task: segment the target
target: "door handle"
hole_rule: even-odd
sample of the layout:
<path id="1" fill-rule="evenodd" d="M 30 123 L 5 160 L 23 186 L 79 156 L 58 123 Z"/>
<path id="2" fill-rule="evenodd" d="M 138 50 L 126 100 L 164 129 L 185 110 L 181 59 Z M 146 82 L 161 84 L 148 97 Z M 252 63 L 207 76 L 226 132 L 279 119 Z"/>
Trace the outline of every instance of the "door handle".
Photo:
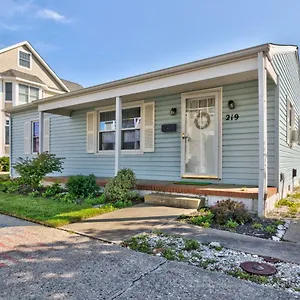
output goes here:
<path id="1" fill-rule="evenodd" d="M 188 141 L 189 141 L 189 137 L 184 134 L 186 133 L 182 133 L 182 136 L 181 134 L 182 139 L 184 139 Z"/>

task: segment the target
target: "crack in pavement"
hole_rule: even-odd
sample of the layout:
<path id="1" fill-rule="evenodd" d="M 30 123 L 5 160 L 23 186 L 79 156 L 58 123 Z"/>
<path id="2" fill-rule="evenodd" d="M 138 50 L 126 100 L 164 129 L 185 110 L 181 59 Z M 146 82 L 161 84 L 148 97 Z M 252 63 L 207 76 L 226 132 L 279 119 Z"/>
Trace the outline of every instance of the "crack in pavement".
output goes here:
<path id="1" fill-rule="evenodd" d="M 133 280 L 130 284 L 130 285 L 125 288 L 124 289 L 120 291 L 116 294 L 109 298 L 107 299 L 112 300 L 116 299 L 120 296 L 126 292 L 135 285 L 135 283 L 139 281 L 143 278 L 155 271 L 159 269 L 162 266 L 167 263 L 167 260 L 166 260 L 159 264 L 154 268 L 145 273 L 141 274 L 138 278 Z"/>

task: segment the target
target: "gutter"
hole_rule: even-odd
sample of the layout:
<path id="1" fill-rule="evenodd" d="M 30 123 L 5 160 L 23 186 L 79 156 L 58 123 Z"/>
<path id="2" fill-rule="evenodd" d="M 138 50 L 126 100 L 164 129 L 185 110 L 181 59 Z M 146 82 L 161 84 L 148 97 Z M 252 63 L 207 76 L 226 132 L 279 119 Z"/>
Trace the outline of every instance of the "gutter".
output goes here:
<path id="1" fill-rule="evenodd" d="M 144 81 L 151 80 L 172 75 L 189 71 L 204 68 L 213 65 L 217 65 L 229 62 L 243 59 L 247 57 L 256 57 L 258 52 L 269 51 L 270 44 L 264 44 L 257 46 L 253 47 L 228 53 L 180 65 L 138 75 L 106 83 L 101 84 L 71 92 L 66 93 L 62 95 L 57 95 L 44 99 L 40 99 L 35 101 L 30 104 L 35 104 L 37 108 L 39 104 L 44 103 L 50 102 L 58 100 L 71 98 L 76 96 L 80 96 L 104 90 L 111 89 L 122 86 L 136 84 Z M 5 111 L 9 113 L 22 111 L 30 109 L 29 104 L 25 104 L 23 108 L 17 106 Z"/>

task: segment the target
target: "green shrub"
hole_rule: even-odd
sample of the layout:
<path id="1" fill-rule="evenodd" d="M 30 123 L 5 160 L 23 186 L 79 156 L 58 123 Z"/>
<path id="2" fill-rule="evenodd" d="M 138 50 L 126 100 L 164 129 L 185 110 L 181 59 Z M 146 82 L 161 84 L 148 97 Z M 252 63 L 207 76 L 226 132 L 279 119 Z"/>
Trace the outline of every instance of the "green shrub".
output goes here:
<path id="1" fill-rule="evenodd" d="M 9 169 L 10 161 L 9 157 L 6 157 L 4 156 L 0 158 L 0 171 L 5 172 L 9 172 Z"/>
<path id="2" fill-rule="evenodd" d="M 7 174 L 3 174 L 1 175 L 0 176 L 0 183 L 8 181 L 10 181 L 10 176 Z"/>
<path id="3" fill-rule="evenodd" d="M 112 205 L 117 208 L 122 208 L 131 207 L 133 204 L 131 200 L 125 200 L 123 201 L 119 200 L 117 201 Z"/>
<path id="4" fill-rule="evenodd" d="M 80 198 L 95 197 L 98 195 L 100 188 L 97 184 L 95 175 L 91 174 L 87 176 L 82 175 L 70 176 L 66 185 L 67 188 L 69 193 L 75 197 Z"/>
<path id="5" fill-rule="evenodd" d="M 41 181 L 47 176 L 45 175 L 55 172 L 62 172 L 62 167 L 63 161 L 62 163 L 63 158 L 57 158 L 55 154 L 51 154 L 44 152 L 31 159 L 27 158 L 26 159 L 20 158 L 18 162 L 14 164 L 14 168 L 20 176 L 20 183 L 21 183 L 30 187 L 33 189 L 37 189 L 40 185 Z"/>
<path id="6" fill-rule="evenodd" d="M 59 183 L 54 183 L 51 185 L 47 186 L 47 187 L 45 191 L 42 195 L 44 197 L 52 197 L 63 192 L 63 190 Z"/>
<path id="7" fill-rule="evenodd" d="M 132 200 L 137 198 L 138 194 L 137 193 L 132 191 L 136 184 L 136 180 L 134 172 L 132 170 L 124 168 L 120 170 L 114 178 L 109 179 L 109 180 L 104 189 L 104 193 L 106 201 L 112 202 Z"/>
<path id="8" fill-rule="evenodd" d="M 214 216 L 214 220 L 217 224 L 222 225 L 226 225 L 226 223 L 230 220 L 237 222 L 239 224 L 243 224 L 248 222 L 251 221 L 251 217 L 248 213 L 245 208 L 245 205 L 241 202 L 237 202 L 233 200 L 228 199 L 226 200 L 218 201 L 215 205 L 211 207 L 211 211 L 213 212 Z"/>
<path id="9" fill-rule="evenodd" d="M 103 193 L 101 196 L 97 197 L 89 197 L 84 200 L 84 201 L 85 204 L 94 205 L 92 206 L 96 205 L 100 205 L 105 203 L 105 197 Z"/>
<path id="10" fill-rule="evenodd" d="M 254 223 L 252 226 L 252 228 L 257 229 L 262 229 L 263 227 L 264 226 L 260 223 Z"/>

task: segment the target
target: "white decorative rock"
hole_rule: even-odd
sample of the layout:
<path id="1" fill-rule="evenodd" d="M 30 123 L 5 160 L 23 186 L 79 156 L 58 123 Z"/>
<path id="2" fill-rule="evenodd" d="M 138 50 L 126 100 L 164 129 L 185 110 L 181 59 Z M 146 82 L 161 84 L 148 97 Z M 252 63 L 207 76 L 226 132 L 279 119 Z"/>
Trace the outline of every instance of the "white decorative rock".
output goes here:
<path id="1" fill-rule="evenodd" d="M 277 228 L 279 230 L 284 230 L 284 226 L 282 225 L 278 225 Z"/>
<path id="2" fill-rule="evenodd" d="M 220 248 L 221 246 L 222 245 L 218 242 L 211 242 L 209 245 L 209 247 L 214 248 Z"/>
<path id="3" fill-rule="evenodd" d="M 280 238 L 276 236 L 272 236 L 272 240 L 275 241 L 280 241 Z"/>

